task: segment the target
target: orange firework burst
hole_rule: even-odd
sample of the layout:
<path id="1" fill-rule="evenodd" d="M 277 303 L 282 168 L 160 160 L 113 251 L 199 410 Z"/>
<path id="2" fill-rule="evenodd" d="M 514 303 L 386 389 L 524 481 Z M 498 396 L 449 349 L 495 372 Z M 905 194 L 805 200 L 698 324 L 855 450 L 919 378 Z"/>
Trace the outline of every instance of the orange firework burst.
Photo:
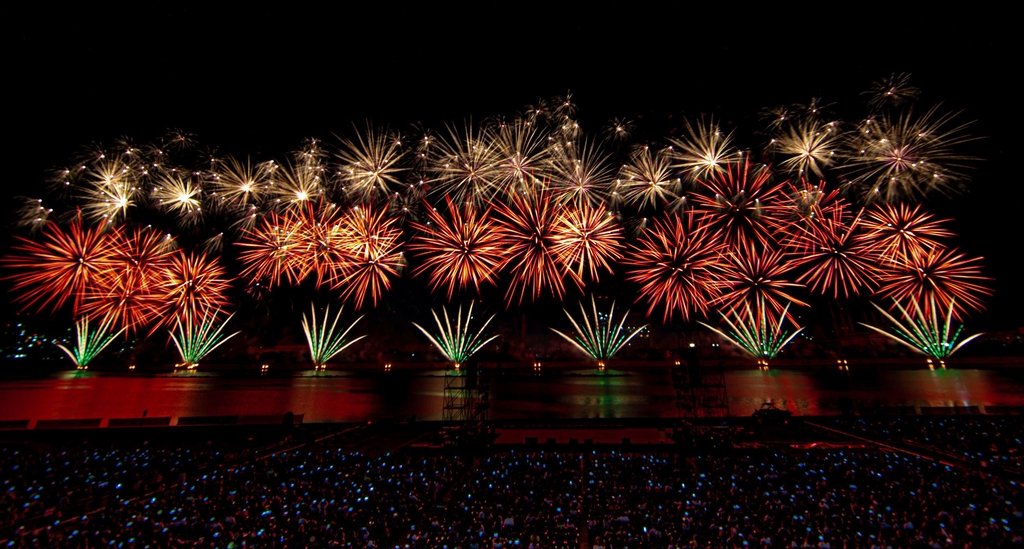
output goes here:
<path id="1" fill-rule="evenodd" d="M 432 291 L 447 285 L 447 296 L 450 300 L 455 288 L 463 289 L 472 286 L 478 293 L 481 283 L 496 284 L 496 278 L 505 261 L 505 251 L 502 245 L 502 236 L 493 221 L 489 219 L 490 207 L 480 215 L 472 203 L 466 203 L 461 210 L 453 204 L 450 198 L 446 198 L 450 221 L 435 209 L 427 207 L 427 212 L 430 222 L 426 225 L 411 223 L 413 228 L 423 233 L 415 238 L 409 246 L 410 250 L 417 252 L 424 262 L 413 271 L 414 276 L 427 272 Z"/>
<path id="2" fill-rule="evenodd" d="M 906 263 L 911 256 L 924 256 L 931 250 L 945 247 L 941 239 L 951 238 L 955 235 L 943 226 L 947 220 L 934 219 L 933 215 L 922 210 L 920 206 L 881 204 L 867 210 L 864 221 L 864 227 L 867 233 L 865 239 L 871 242 L 870 251 L 879 263 Z"/>
<path id="3" fill-rule="evenodd" d="M 780 209 L 780 219 L 782 223 L 779 227 L 780 232 L 786 235 L 784 246 L 789 250 L 798 254 L 811 252 L 807 247 L 813 241 L 806 238 L 808 231 L 816 230 L 820 220 L 828 218 L 848 223 L 852 221 L 850 217 L 846 199 L 839 197 L 839 190 L 828 190 L 823 182 L 812 184 L 802 179 L 800 185 L 787 184 L 787 196 L 782 202 Z"/>
<path id="4" fill-rule="evenodd" d="M 146 228 L 136 228 L 116 234 L 112 266 L 101 273 L 96 282 L 88 291 L 81 309 L 82 314 L 95 318 L 105 318 L 132 333 L 146 326 L 153 326 L 165 308 L 160 289 L 162 277 L 169 266 L 173 244 L 171 237 Z"/>
<path id="5" fill-rule="evenodd" d="M 835 210 L 844 208 L 847 202 L 844 198 L 840 197 L 837 189 L 828 190 L 824 181 L 813 185 L 806 180 L 801 180 L 800 185 L 788 184 L 788 195 L 782 202 L 781 210 L 783 217 L 791 218 L 800 223 L 805 223 L 824 216 L 832 214 Z"/>
<path id="6" fill-rule="evenodd" d="M 783 184 L 770 184 L 771 170 L 764 166 L 755 166 L 748 160 L 729 165 L 728 170 L 697 180 L 706 192 L 694 195 L 694 201 L 702 216 L 701 222 L 708 224 L 715 231 L 721 233 L 725 244 L 734 249 L 752 248 L 755 243 L 767 248 L 774 242 L 773 231 L 779 225 L 778 218 Z"/>
<path id="7" fill-rule="evenodd" d="M 635 267 L 627 275 L 626 279 L 640 284 L 640 298 L 646 299 L 649 305 L 647 315 L 651 315 L 655 308 L 660 306 L 664 308 L 664 320 L 668 322 L 677 311 L 686 322 L 694 311 L 707 316 L 709 304 L 720 295 L 723 246 L 716 233 L 709 231 L 706 226 L 695 226 L 691 216 L 686 223 L 680 215 L 672 214 L 665 220 L 655 220 L 652 228 L 646 231 L 635 246 L 631 246 L 623 263 Z"/>
<path id="8" fill-rule="evenodd" d="M 361 308 L 368 297 L 375 305 L 385 290 L 390 289 L 391 284 L 390 277 L 397 277 L 404 262 L 402 254 L 399 250 L 401 231 L 396 225 L 396 219 L 385 216 L 385 209 L 375 213 L 373 206 L 355 206 L 344 214 L 341 221 L 341 228 L 346 237 L 351 262 L 348 270 L 344 277 L 333 281 L 332 287 L 341 290 L 343 299 L 352 299 L 357 310 Z"/>
<path id="9" fill-rule="evenodd" d="M 281 284 L 282 277 L 288 284 L 295 284 L 301 279 L 302 271 L 301 266 L 296 264 L 293 254 L 297 253 L 300 242 L 298 231 L 290 216 L 284 216 L 272 212 L 260 222 L 254 230 L 246 230 L 238 245 L 243 248 L 238 257 L 245 266 L 240 275 L 248 279 L 250 286 L 264 286 L 271 289 Z"/>
<path id="10" fill-rule="evenodd" d="M 599 268 L 612 272 L 611 262 L 622 258 L 622 232 L 614 218 L 605 208 L 603 204 L 592 206 L 584 202 L 576 206 L 568 206 L 561 209 L 558 214 L 553 235 L 554 245 L 550 248 L 561 264 L 572 273 L 573 281 L 581 282 L 585 269 L 592 280 L 597 281 Z"/>
<path id="11" fill-rule="evenodd" d="M 944 309 L 951 309 L 953 318 L 960 319 L 970 310 L 979 311 L 985 308 L 980 297 L 992 295 L 992 291 L 982 284 L 993 279 L 981 275 L 980 258 L 968 258 L 954 248 L 933 250 L 928 253 L 909 255 L 904 262 L 886 266 L 877 295 L 908 303 L 937 303 Z"/>
<path id="12" fill-rule="evenodd" d="M 352 264 L 352 235 L 338 215 L 340 209 L 334 204 L 321 202 L 319 205 L 307 204 L 305 208 L 294 210 L 287 216 L 287 222 L 293 229 L 295 245 L 289 252 L 289 260 L 293 263 L 299 282 L 314 272 L 316 277 L 315 285 L 319 288 L 324 284 L 344 278 L 348 273 Z"/>
<path id="13" fill-rule="evenodd" d="M 216 260 L 205 255 L 177 250 L 170 258 L 159 285 L 160 300 L 164 307 L 164 324 L 173 326 L 175 322 L 183 322 L 191 318 L 205 317 L 227 305 L 226 293 L 229 287 L 229 281 L 224 270 Z"/>
<path id="14" fill-rule="evenodd" d="M 20 244 L 14 246 L 15 254 L 2 260 L 5 265 L 18 270 L 19 274 L 7 277 L 13 280 L 14 302 L 24 304 L 24 308 L 35 307 L 39 312 L 51 307 L 53 311 L 59 309 L 71 298 L 74 314 L 78 313 L 88 289 L 96 286 L 99 277 L 111 269 L 115 262 L 114 251 L 117 230 L 104 232 L 104 227 L 100 225 L 83 229 L 81 217 L 77 217 L 66 231 L 54 223 L 48 223 L 43 231 L 41 241 L 37 242 L 18 237 Z"/>
<path id="15" fill-rule="evenodd" d="M 803 288 L 803 285 L 788 281 L 785 277 L 794 267 L 792 263 L 785 261 L 783 251 L 764 248 L 758 250 L 746 248 L 739 251 L 730 251 L 723 263 L 724 274 L 723 293 L 714 303 L 722 303 L 732 311 L 746 302 L 763 302 L 777 312 L 783 311 L 790 302 L 803 306 L 808 305 L 789 293 L 793 289 Z"/>
<path id="16" fill-rule="evenodd" d="M 497 204 L 496 211 L 500 217 L 499 226 L 503 234 L 504 247 L 508 255 L 507 265 L 514 275 L 505 297 L 510 305 L 518 293 L 517 302 L 521 304 L 528 290 L 535 300 L 547 289 L 556 298 L 564 295 L 563 270 L 558 263 L 554 254 L 556 217 L 550 194 L 544 190 L 510 194 L 508 204 Z M 571 271 L 566 271 L 571 277 L 576 275 Z"/>
<path id="17" fill-rule="evenodd" d="M 793 247 L 804 251 L 791 263 L 795 267 L 806 266 L 807 270 L 797 278 L 796 282 L 807 284 L 811 290 L 824 294 L 831 292 L 837 299 L 841 291 L 844 298 L 859 294 L 861 289 L 874 287 L 878 271 L 871 260 L 871 255 L 868 251 L 871 245 L 857 229 L 861 219 L 859 215 L 848 222 L 842 208 L 833 208 L 828 216 L 818 218 L 808 226 L 800 226 L 800 233 L 794 241 Z"/>

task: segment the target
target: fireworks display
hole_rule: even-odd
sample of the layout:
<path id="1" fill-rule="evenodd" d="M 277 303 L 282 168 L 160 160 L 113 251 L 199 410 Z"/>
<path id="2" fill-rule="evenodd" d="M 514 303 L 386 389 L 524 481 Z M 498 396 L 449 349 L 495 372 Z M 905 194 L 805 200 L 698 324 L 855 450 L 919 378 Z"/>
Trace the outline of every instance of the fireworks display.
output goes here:
<path id="1" fill-rule="evenodd" d="M 599 286 L 646 307 L 646 316 L 687 323 L 723 311 L 728 330 L 711 328 L 766 361 L 795 336 L 782 329 L 792 310 L 826 299 L 845 300 L 869 295 L 907 304 L 910 315 L 934 315 L 939 307 L 957 319 L 982 311 L 991 292 L 979 258 L 958 251 L 950 226 L 917 200 L 953 190 L 965 180 L 973 158 L 961 148 L 973 140 L 958 114 L 916 105 L 918 93 L 901 74 L 875 84 L 867 117 L 845 124 L 830 115 L 835 106 L 822 102 L 768 109 L 765 149 L 741 149 L 736 132 L 710 117 L 682 120 L 671 135 L 631 146 L 639 124 L 617 118 L 603 139 L 585 131 L 570 97 L 537 103 L 518 116 L 447 124 L 439 134 L 418 126 L 404 133 L 368 122 L 332 143 L 311 139 L 279 158 L 233 157 L 198 148 L 194 137 L 179 132 L 142 146 L 125 141 L 93 149 L 55 176 L 53 196 L 27 199 L 15 225 L 29 229 L 1 260 L 14 302 L 25 312 L 85 316 L 128 336 L 153 335 L 158 328 L 170 328 L 184 363 L 192 365 L 223 341 L 219 315 L 252 302 L 313 291 L 359 310 L 395 306 L 394 285 L 419 284 L 450 302 L 460 298 L 482 299 L 496 286 L 510 309 L 582 295 Z M 570 319 L 579 335 L 565 338 L 599 360 L 606 359 L 638 332 L 624 332 L 624 317 L 615 329 L 591 304 L 592 318 Z M 341 316 L 318 318 L 315 309 L 302 323 L 314 363 L 320 366 L 354 341 L 336 327 Z M 455 323 L 435 317 L 440 333 L 436 337 L 417 325 L 452 362 L 460 363 L 489 340 L 469 330 L 461 310 Z"/>

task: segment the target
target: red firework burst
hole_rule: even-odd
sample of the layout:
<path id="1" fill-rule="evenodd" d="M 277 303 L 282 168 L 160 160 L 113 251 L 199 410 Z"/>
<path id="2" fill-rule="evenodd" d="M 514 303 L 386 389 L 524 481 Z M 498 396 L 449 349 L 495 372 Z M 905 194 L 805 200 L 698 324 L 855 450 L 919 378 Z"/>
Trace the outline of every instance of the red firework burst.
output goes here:
<path id="1" fill-rule="evenodd" d="M 803 179 L 799 185 L 787 184 L 787 195 L 780 206 L 780 218 L 785 222 L 779 227 L 786 237 L 784 244 L 787 248 L 798 253 L 802 253 L 808 251 L 800 246 L 808 243 L 804 238 L 806 231 L 812 229 L 818 220 L 825 218 L 840 219 L 847 223 L 851 221 L 847 201 L 839 195 L 839 190 L 828 190 L 824 182 L 812 184 Z"/>
<path id="2" fill-rule="evenodd" d="M 752 165 L 750 161 L 746 160 L 730 165 L 727 171 L 713 173 L 697 181 L 706 192 L 693 195 L 693 200 L 702 217 L 702 223 L 708 224 L 713 231 L 720 232 L 726 245 L 735 250 L 752 248 L 756 243 L 763 247 L 768 247 L 775 242 L 773 231 L 780 226 L 779 218 L 783 184 L 770 184 L 771 171 L 768 167 Z"/>
<path id="3" fill-rule="evenodd" d="M 413 271 L 414 276 L 427 272 L 431 289 L 436 290 L 443 285 L 447 287 L 446 295 L 450 301 L 455 288 L 464 289 L 471 286 L 479 293 L 481 283 L 496 284 L 497 274 L 505 262 L 505 251 L 502 245 L 502 235 L 490 217 L 491 207 L 480 214 L 472 203 L 466 203 L 461 210 L 446 196 L 450 221 L 434 208 L 426 207 L 430 222 L 426 225 L 411 223 L 411 227 L 423 233 L 412 240 L 409 249 L 419 254 L 424 262 Z"/>
<path id="4" fill-rule="evenodd" d="M 288 217 L 288 224 L 294 228 L 293 232 L 295 245 L 288 255 L 298 280 L 303 280 L 314 272 L 316 277 L 315 285 L 317 289 L 327 282 L 343 279 L 350 271 L 353 262 L 351 232 L 338 216 L 339 210 L 334 204 L 322 203 L 316 206 L 309 204 L 304 208 L 292 212 Z"/>
<path id="5" fill-rule="evenodd" d="M 14 246 L 15 254 L 3 259 L 2 264 L 21 272 L 4 278 L 13 280 L 14 302 L 23 304 L 24 309 L 34 307 L 41 312 L 49 307 L 56 312 L 70 299 L 76 316 L 89 289 L 96 286 L 98 278 L 114 266 L 114 252 L 117 229 L 104 232 L 104 224 L 84 229 L 79 216 L 66 231 L 54 223 L 48 223 L 43 231 L 41 241 L 37 242 L 18 237 L 19 244 Z"/>
<path id="6" fill-rule="evenodd" d="M 664 220 L 655 220 L 653 227 L 644 232 L 636 245 L 631 245 L 623 263 L 635 267 L 626 276 L 627 280 L 639 283 L 641 288 L 639 297 L 648 301 L 648 317 L 659 306 L 664 308 L 664 320 L 669 321 L 677 311 L 686 322 L 692 313 L 698 311 L 706 317 L 710 303 L 719 297 L 721 289 L 721 259 L 725 248 L 716 234 L 705 226 L 695 227 L 691 218 L 686 223 L 681 216 L 673 214 Z"/>
<path id="7" fill-rule="evenodd" d="M 512 271 L 513 277 L 505 296 L 506 302 L 510 305 L 518 293 L 517 302 L 521 304 L 528 290 L 532 299 L 537 299 L 547 288 L 556 299 L 564 294 L 563 271 L 554 255 L 556 217 L 550 194 L 545 190 L 510 194 L 508 204 L 498 204 L 495 208 L 500 217 L 499 223 L 508 257 L 506 264 Z M 564 272 L 574 277 L 572 270 Z"/>
<path id="8" fill-rule="evenodd" d="M 787 281 L 786 276 L 794 267 L 792 263 L 785 261 L 783 251 L 764 248 L 756 250 L 748 248 L 737 251 L 730 251 L 723 262 L 724 275 L 722 295 L 711 304 L 724 304 L 731 312 L 746 302 L 754 303 L 761 300 L 776 312 L 782 312 L 790 302 L 803 306 L 808 305 L 789 293 L 793 289 L 803 288 L 802 284 Z"/>
<path id="9" fill-rule="evenodd" d="M 352 300 L 357 310 L 362 307 L 367 298 L 371 299 L 374 306 L 386 290 L 390 289 L 391 284 L 390 277 L 397 277 L 404 262 L 402 255 L 398 250 L 401 231 L 396 225 L 396 220 L 385 216 L 385 211 L 375 212 L 373 206 L 355 206 L 343 215 L 341 222 L 341 229 L 346 239 L 346 245 L 351 262 L 350 267 L 344 277 L 332 281 L 332 288 L 341 290 L 343 299 Z"/>
<path id="10" fill-rule="evenodd" d="M 168 267 L 164 271 L 159 287 L 160 299 L 164 307 L 164 324 L 173 326 L 176 321 L 184 322 L 190 318 L 205 317 L 221 309 L 227 305 L 226 293 L 231 285 L 223 267 L 214 259 L 205 255 L 179 250 L 171 256 Z"/>
<path id="11" fill-rule="evenodd" d="M 870 251 L 878 263 L 907 263 L 912 256 L 923 256 L 937 248 L 944 248 L 943 239 L 951 238 L 956 235 L 943 226 L 948 220 L 935 219 L 933 215 L 922 210 L 920 205 L 911 206 L 904 204 L 878 204 L 867 210 L 863 224 L 867 234 L 865 239 L 871 242 Z"/>
<path id="12" fill-rule="evenodd" d="M 612 272 L 611 263 L 622 258 L 622 231 L 604 205 L 592 206 L 588 203 L 584 202 L 578 205 L 563 207 L 558 214 L 553 236 L 554 244 L 551 249 L 561 264 L 572 273 L 574 281 L 581 282 L 585 269 L 592 280 L 597 281 L 599 268 Z"/>
<path id="13" fill-rule="evenodd" d="M 875 287 L 879 272 L 869 255 L 870 244 L 857 229 L 861 219 L 859 215 L 850 221 L 846 221 L 842 206 L 806 226 L 800 226 L 799 236 L 793 240 L 794 247 L 804 252 L 791 262 L 794 268 L 806 267 L 806 271 L 797 278 L 795 282 L 807 284 L 811 290 L 823 294 L 831 293 L 837 299 L 841 291 L 844 298 L 859 294 L 862 289 Z"/>
<path id="14" fill-rule="evenodd" d="M 905 303 L 938 303 L 944 311 L 952 308 L 954 318 L 961 319 L 969 310 L 979 311 L 985 309 L 980 297 L 992 295 L 992 291 L 982 284 L 993 279 L 981 275 L 980 258 L 968 258 L 954 248 L 933 250 L 925 254 L 915 254 L 908 257 L 909 261 L 887 265 L 881 277 L 881 283 L 876 295 Z"/>
<path id="15" fill-rule="evenodd" d="M 133 333 L 146 326 L 156 327 L 155 322 L 164 310 L 160 287 L 164 274 L 170 265 L 173 239 L 168 235 L 144 228 L 136 228 L 131 230 L 117 233 L 113 255 L 113 265 L 97 277 L 96 284 L 89 288 L 81 309 L 82 314 L 95 318 L 110 318 L 115 325 L 125 328 L 127 333 Z"/>
<path id="16" fill-rule="evenodd" d="M 302 240 L 298 234 L 299 229 L 290 216 L 284 216 L 272 212 L 266 217 L 252 230 L 246 230 L 238 244 L 242 249 L 238 257 L 245 266 L 241 273 L 242 277 L 248 279 L 250 286 L 263 286 L 271 290 L 280 284 L 282 279 L 291 284 L 296 284 L 303 277 L 303 270 L 294 259 Z"/>

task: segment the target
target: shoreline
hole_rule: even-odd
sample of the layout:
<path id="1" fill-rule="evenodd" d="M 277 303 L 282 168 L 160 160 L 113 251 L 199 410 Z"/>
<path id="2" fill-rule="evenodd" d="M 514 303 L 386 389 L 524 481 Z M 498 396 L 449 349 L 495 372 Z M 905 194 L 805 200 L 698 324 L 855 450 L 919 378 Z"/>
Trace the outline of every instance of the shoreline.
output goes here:
<path id="1" fill-rule="evenodd" d="M 84 370 L 62 367 L 14 366 L 8 363 L 0 368 L 0 382 L 30 379 L 43 379 L 56 376 L 100 374 L 106 376 L 141 377 L 174 375 L 179 376 L 272 377 L 359 377 L 397 372 L 421 372 L 427 377 L 444 375 L 442 371 L 451 370 L 450 362 L 390 362 L 367 361 L 328 364 L 327 370 L 315 371 L 310 363 L 275 364 L 264 369 L 262 364 L 201 364 L 196 370 L 187 370 L 169 365 L 137 365 L 133 370 L 124 365 L 99 364 Z M 611 360 L 603 371 L 593 361 L 477 362 L 478 368 L 491 375 L 523 374 L 547 376 L 553 375 L 592 376 L 628 376 L 633 371 L 668 370 L 677 364 L 675 360 Z M 924 357 L 879 359 L 847 359 L 848 370 L 840 368 L 834 359 L 780 359 L 772 361 L 769 371 L 834 372 L 859 372 L 927 370 L 929 365 Z M 945 368 L 941 368 L 933 359 L 934 371 L 971 370 L 1024 370 L 1024 357 L 957 357 L 946 361 Z M 700 361 L 700 367 L 730 371 L 756 371 L 756 363 L 750 359 L 721 359 L 713 358 Z"/>

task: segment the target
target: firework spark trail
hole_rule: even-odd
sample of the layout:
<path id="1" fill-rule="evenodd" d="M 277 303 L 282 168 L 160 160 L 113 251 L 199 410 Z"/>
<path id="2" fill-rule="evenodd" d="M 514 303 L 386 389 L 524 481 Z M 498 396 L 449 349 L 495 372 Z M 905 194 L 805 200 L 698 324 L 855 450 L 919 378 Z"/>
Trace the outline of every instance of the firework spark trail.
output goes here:
<path id="1" fill-rule="evenodd" d="M 905 102 L 911 102 L 919 97 L 921 91 L 910 84 L 910 74 L 906 73 L 894 74 L 873 83 L 870 89 L 862 94 L 871 96 L 868 103 L 872 108 L 896 107 Z"/>
<path id="2" fill-rule="evenodd" d="M 294 205 L 301 205 L 306 202 L 320 197 L 324 191 L 323 181 L 324 167 L 316 161 L 319 160 L 314 152 L 307 152 L 299 157 L 307 160 L 294 164 L 289 162 L 284 164 L 274 163 L 268 165 L 267 187 L 277 205 L 283 208 Z"/>
<path id="3" fill-rule="evenodd" d="M 465 124 L 464 129 L 460 131 L 453 126 L 448 127 L 448 138 L 440 139 L 432 150 L 434 156 L 433 171 L 436 175 L 436 192 L 453 197 L 459 202 L 473 201 L 482 204 L 489 201 L 501 189 L 498 183 L 502 176 L 500 166 L 502 161 L 499 149 L 495 146 L 478 130 L 470 123 Z"/>
<path id="4" fill-rule="evenodd" d="M 95 168 L 89 170 L 90 177 L 86 182 L 81 192 L 84 203 L 82 207 L 83 214 L 92 221 L 114 224 L 125 219 L 129 209 L 135 205 L 141 191 L 142 184 L 137 178 L 137 172 L 131 165 L 115 160 L 103 158 Z"/>
<path id="5" fill-rule="evenodd" d="M 411 227 L 422 234 L 415 236 L 408 250 L 418 253 L 423 262 L 412 271 L 414 276 L 424 273 L 428 274 L 431 290 L 435 291 L 439 288 L 446 286 L 446 294 L 449 301 L 456 288 L 461 290 L 472 286 L 478 294 L 482 283 L 496 285 L 498 273 L 506 262 L 506 251 L 503 245 L 503 237 L 495 222 L 490 219 L 490 206 L 480 214 L 472 203 L 464 204 L 461 209 L 452 203 L 451 198 L 445 197 L 450 221 L 434 208 L 426 208 L 430 224 L 411 223 Z"/>
<path id="6" fill-rule="evenodd" d="M 578 336 L 572 337 L 551 327 L 551 330 L 597 361 L 603 366 L 603 361 L 610 359 L 634 337 L 642 332 L 646 325 L 629 332 L 624 329 L 629 313 L 628 309 L 617 326 L 614 319 L 615 303 L 613 302 L 607 315 L 599 313 L 593 296 L 591 296 L 592 305 L 590 316 L 581 301 L 579 305 L 581 316 L 578 322 L 567 310 L 563 310 L 575 329 Z"/>
<path id="7" fill-rule="evenodd" d="M 707 316 L 709 304 L 721 296 L 723 246 L 717 234 L 711 231 L 705 226 L 697 226 L 690 216 L 685 222 L 682 216 L 671 214 L 668 218 L 655 220 L 652 228 L 644 232 L 636 244 L 631 246 L 622 263 L 633 268 L 627 272 L 626 279 L 641 284 L 638 299 L 645 299 L 649 305 L 647 312 L 649 317 L 658 306 L 664 309 L 663 321 L 668 322 L 679 312 L 683 321 L 688 321 L 694 312 Z"/>
<path id="8" fill-rule="evenodd" d="M 499 124 L 488 130 L 488 139 L 494 144 L 498 152 L 498 167 L 497 184 L 506 193 L 519 192 L 532 189 L 537 183 L 551 180 L 551 151 L 546 133 L 540 130 L 537 125 L 525 120 L 517 119 L 512 122 Z"/>
<path id="9" fill-rule="evenodd" d="M 847 223 L 853 222 L 848 201 L 840 196 L 837 189 L 829 190 L 824 182 L 813 184 L 801 179 L 800 185 L 788 184 L 787 196 L 782 202 L 780 209 L 780 221 L 779 230 L 784 236 L 784 247 L 798 256 L 811 251 L 805 248 L 810 242 L 804 238 L 807 231 L 813 231 L 823 217 Z"/>
<path id="10" fill-rule="evenodd" d="M 609 162 L 609 158 L 605 155 L 596 142 L 588 140 L 567 140 L 556 145 L 553 150 L 552 178 L 550 185 L 559 204 L 573 203 L 578 204 L 585 202 L 594 205 L 599 204 L 610 191 L 614 176 L 614 172 Z"/>
<path id="11" fill-rule="evenodd" d="M 69 356 L 78 369 L 87 369 L 92 360 L 117 337 L 124 332 L 124 328 L 117 332 L 110 334 L 111 323 L 113 319 L 107 318 L 94 330 L 90 330 L 90 322 L 88 317 L 82 317 L 76 324 L 76 343 L 73 348 L 69 348 L 63 344 L 56 344 L 56 346 Z"/>
<path id="12" fill-rule="evenodd" d="M 842 136 L 834 123 L 820 123 L 816 121 L 805 121 L 798 124 L 788 126 L 786 132 L 772 140 L 772 148 L 779 154 L 786 157 L 778 166 L 803 178 L 811 174 L 820 178 L 824 178 L 823 171 L 833 163 L 841 143 Z"/>
<path id="13" fill-rule="evenodd" d="M 484 331 L 495 315 L 491 315 L 475 333 L 470 330 L 470 322 L 473 318 L 473 304 L 471 302 L 464 320 L 462 314 L 462 306 L 459 307 L 454 328 L 448 315 L 446 308 L 442 305 L 442 313 L 444 317 L 444 324 L 439 318 L 436 311 L 431 311 L 438 329 L 438 335 L 433 335 L 417 323 L 413 323 L 448 360 L 454 363 L 458 367 L 463 364 L 475 353 L 481 348 L 498 337 L 497 335 L 484 340 Z"/>
<path id="14" fill-rule="evenodd" d="M 261 202 L 267 189 L 268 179 L 271 164 L 264 163 L 254 164 L 248 157 L 243 161 L 233 158 L 229 158 L 215 167 L 210 177 L 211 181 L 212 193 L 215 199 L 215 204 L 240 211 L 242 215 L 246 215 L 253 204 Z"/>
<path id="15" fill-rule="evenodd" d="M 930 297 L 931 302 L 926 305 L 912 304 L 909 311 L 894 300 L 894 307 L 901 312 L 904 323 L 898 320 L 876 304 L 872 304 L 892 325 L 892 332 L 862 322 L 859 324 L 888 337 L 914 350 L 932 358 L 943 359 L 947 358 L 968 343 L 983 334 L 979 333 L 968 337 L 957 343 L 963 330 L 963 325 L 959 326 L 954 332 L 951 328 L 954 317 L 955 302 L 951 302 L 944 318 L 939 316 L 939 306 L 934 302 L 934 297 Z"/>
<path id="16" fill-rule="evenodd" d="M 783 218 L 800 222 L 806 222 L 830 214 L 837 208 L 846 208 L 848 203 L 846 199 L 841 197 L 838 189 L 828 189 L 825 182 L 818 182 L 813 184 L 802 178 L 799 185 L 788 183 L 788 197 L 782 201 Z"/>
<path id="17" fill-rule="evenodd" d="M 165 305 L 160 290 L 166 271 L 170 267 L 174 241 L 169 235 L 145 228 L 132 228 L 116 232 L 112 254 L 112 265 L 98 275 L 94 284 L 88 288 L 81 309 L 82 314 L 113 319 L 116 325 L 127 329 L 125 333 L 134 333 L 148 326 L 152 329 L 156 329 Z"/>
<path id="18" fill-rule="evenodd" d="M 346 339 L 349 333 L 363 317 L 359 317 L 342 331 L 337 328 L 344 308 L 339 309 L 333 320 L 330 320 L 330 307 L 328 306 L 322 318 L 318 320 L 315 305 L 311 304 L 311 310 L 309 318 L 303 313 L 302 325 L 312 360 L 316 369 L 323 369 L 328 361 L 345 349 L 367 336 L 363 335 L 350 340 Z"/>
<path id="19" fill-rule="evenodd" d="M 202 189 L 190 176 L 177 173 L 172 173 L 160 177 L 153 192 L 153 197 L 159 208 L 174 215 L 182 226 L 188 226 L 198 224 L 202 219 L 202 206 L 201 197 Z"/>
<path id="20" fill-rule="evenodd" d="M 292 233 L 295 246 L 287 249 L 287 259 L 292 262 L 297 282 L 315 274 L 315 287 L 319 288 L 334 281 L 342 279 L 350 273 L 354 259 L 352 230 L 347 230 L 339 209 L 335 204 L 321 202 L 315 205 L 308 201 L 304 207 L 291 209 L 286 217 L 286 223 L 295 229 Z"/>

